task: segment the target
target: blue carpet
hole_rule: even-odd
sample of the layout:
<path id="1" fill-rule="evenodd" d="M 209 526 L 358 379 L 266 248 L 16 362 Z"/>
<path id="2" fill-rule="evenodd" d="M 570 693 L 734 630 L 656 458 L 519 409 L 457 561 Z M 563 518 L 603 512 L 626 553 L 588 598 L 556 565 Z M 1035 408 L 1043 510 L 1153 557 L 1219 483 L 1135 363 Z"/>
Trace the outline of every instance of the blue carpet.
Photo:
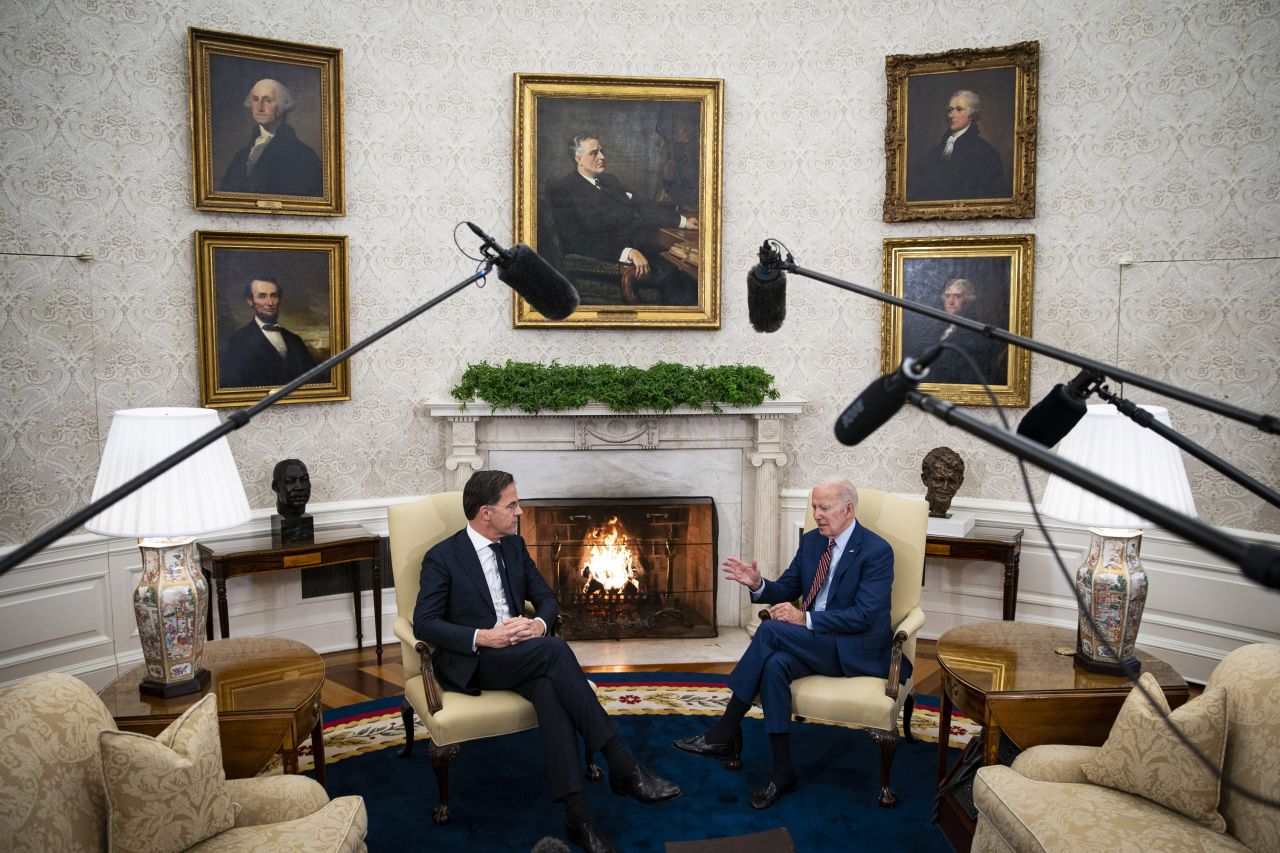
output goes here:
<path id="1" fill-rule="evenodd" d="M 669 745 L 673 739 L 699 732 L 709 723 L 705 715 L 617 715 L 621 737 L 643 762 L 682 785 L 684 795 L 667 803 L 647 806 L 611 793 L 606 779 L 588 787 L 588 802 L 612 841 L 625 851 L 663 851 L 667 841 L 725 837 L 780 827 L 788 828 L 800 853 L 861 849 L 895 851 L 951 851 L 940 831 L 930 821 L 936 778 L 937 744 L 900 742 L 891 774 L 899 804 L 894 810 L 877 807 L 879 751 L 864 732 L 813 724 L 794 724 L 792 739 L 794 763 L 803 780 L 800 789 L 764 812 L 755 811 L 746 803 L 751 791 L 768 774 L 771 758 L 762 720 L 745 719 L 744 769 L 739 773 L 728 772 L 718 762 L 679 752 Z M 368 844 L 371 851 L 429 849 L 478 851 L 527 851 L 544 836 L 564 837 L 562 808 L 549 802 L 536 730 L 462 745 L 449 774 L 453 823 L 436 827 L 429 817 L 438 797 L 425 742 L 417 742 L 409 759 L 397 758 L 398 749 L 385 749 L 336 762 L 327 768 L 329 796 L 362 794 L 369 814 Z M 703 676 L 665 673 L 665 678 L 701 682 Z M 624 673 L 617 678 L 634 682 L 638 673 Z M 371 710 L 375 703 L 364 703 L 359 710 Z M 338 709 L 347 717 L 353 708 Z M 711 684 L 724 678 L 709 676 Z"/>

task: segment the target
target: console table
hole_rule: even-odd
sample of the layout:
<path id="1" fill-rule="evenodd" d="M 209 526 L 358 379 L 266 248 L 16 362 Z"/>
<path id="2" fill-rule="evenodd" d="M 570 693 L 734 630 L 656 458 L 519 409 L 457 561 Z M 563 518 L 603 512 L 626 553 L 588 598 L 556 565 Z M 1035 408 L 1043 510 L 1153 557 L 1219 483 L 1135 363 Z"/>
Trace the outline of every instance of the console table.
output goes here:
<path id="1" fill-rule="evenodd" d="M 316 779 L 323 785 L 326 778 L 320 693 L 325 679 L 325 666 L 319 654 L 301 642 L 271 637 L 222 639 L 206 643 L 201 665 L 211 673 L 210 685 L 200 693 L 167 698 L 141 694 L 137 688 L 146 671 L 143 663 L 114 680 L 98 694 L 121 729 L 155 736 L 207 693 L 216 694 L 224 770 L 229 778 L 255 777 L 277 752 L 282 755 L 285 773 L 298 773 L 298 747 L 309 734 L 312 740 Z"/>
<path id="2" fill-rule="evenodd" d="M 1004 567 L 1002 619 L 1010 621 L 1015 620 L 1019 574 L 1020 551 L 1023 529 L 989 527 L 980 525 L 975 527 L 964 537 L 928 535 L 926 541 L 926 556 L 959 559 L 992 561 Z"/>
<path id="3" fill-rule="evenodd" d="M 300 571 L 310 568 L 362 561 L 371 561 L 377 662 L 382 663 L 382 614 L 381 599 L 382 537 L 360 527 L 341 527 L 317 531 L 310 542 L 279 542 L 268 534 L 217 543 L 198 543 L 202 570 L 211 581 L 215 594 L 221 638 L 229 637 L 229 616 L 226 599 L 226 582 L 228 578 L 281 571 Z M 357 648 L 363 648 L 361 590 L 358 566 L 352 565 L 352 580 L 355 611 Z M 207 619 L 207 639 L 213 639 L 212 606 Z"/>

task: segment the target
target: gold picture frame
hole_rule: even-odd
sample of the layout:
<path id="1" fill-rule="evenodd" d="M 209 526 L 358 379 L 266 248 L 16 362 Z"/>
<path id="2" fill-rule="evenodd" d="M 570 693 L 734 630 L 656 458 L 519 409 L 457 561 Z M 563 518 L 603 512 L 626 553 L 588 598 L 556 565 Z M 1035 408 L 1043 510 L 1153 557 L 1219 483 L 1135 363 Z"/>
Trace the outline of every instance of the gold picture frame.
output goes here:
<path id="1" fill-rule="evenodd" d="M 188 29 L 194 209 L 219 212 L 336 216 L 344 215 L 342 50 L 193 28 Z"/>
<path id="2" fill-rule="evenodd" d="M 196 231 L 195 236 L 198 341 L 202 405 L 210 407 L 242 406 L 253 403 L 349 346 L 347 236 L 329 235 Z M 325 402 L 350 400 L 349 362 L 332 367 L 322 381 L 305 384 L 278 402 L 282 403 Z M 261 330 L 262 323 L 278 325 L 279 329 Z"/>
<path id="3" fill-rule="evenodd" d="M 576 286 L 583 302 L 571 316 L 557 321 L 546 319 L 517 294 L 513 294 L 514 327 L 719 329 L 720 325 L 721 170 L 724 80 L 671 78 L 514 74 L 514 228 L 516 241 L 529 244 Z M 580 173 L 572 141 L 588 133 L 605 159 L 591 159 L 600 187 Z"/>
<path id="4" fill-rule="evenodd" d="M 1003 47 L 958 50 L 917 56 L 893 55 L 887 56 L 886 189 L 882 215 L 885 222 L 1035 217 L 1035 204 L 1039 42 L 1031 41 Z"/>
<path id="5" fill-rule="evenodd" d="M 985 324 L 1029 338 L 1032 333 L 1034 234 L 885 239 L 883 249 L 883 288 L 886 293 L 924 305 L 958 313 Z M 948 345 L 933 363 L 919 390 L 961 405 L 989 406 L 993 405 L 971 364 L 954 350 L 961 347 L 973 357 L 984 374 L 1000 406 L 1023 407 L 1029 406 L 1030 378 L 1030 350 L 992 340 L 984 336 L 886 303 L 883 307 L 881 371 L 885 374 L 897 369 L 904 356 L 917 356 L 939 341 Z"/>

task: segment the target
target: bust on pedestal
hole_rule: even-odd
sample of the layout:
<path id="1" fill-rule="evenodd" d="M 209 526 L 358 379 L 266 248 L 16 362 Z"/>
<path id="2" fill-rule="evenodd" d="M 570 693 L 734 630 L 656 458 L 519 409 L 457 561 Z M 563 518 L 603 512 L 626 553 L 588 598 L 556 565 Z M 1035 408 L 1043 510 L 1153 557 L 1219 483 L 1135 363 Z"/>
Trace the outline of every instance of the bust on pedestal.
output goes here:
<path id="1" fill-rule="evenodd" d="M 963 482 L 965 466 L 962 458 L 951 447 L 935 447 L 927 453 L 922 462 L 921 479 L 926 488 L 926 500 L 929 505 L 928 534 L 933 535 L 963 537 L 974 527 L 975 520 L 971 514 L 949 513 L 951 502 Z"/>
<path id="2" fill-rule="evenodd" d="M 304 512 L 311 493 L 311 484 L 308 471 L 304 463 L 297 459 L 283 459 L 274 466 L 271 486 L 277 497 L 277 513 L 271 517 L 272 539 L 278 543 L 309 542 L 313 540 L 314 529 L 312 516 Z"/>

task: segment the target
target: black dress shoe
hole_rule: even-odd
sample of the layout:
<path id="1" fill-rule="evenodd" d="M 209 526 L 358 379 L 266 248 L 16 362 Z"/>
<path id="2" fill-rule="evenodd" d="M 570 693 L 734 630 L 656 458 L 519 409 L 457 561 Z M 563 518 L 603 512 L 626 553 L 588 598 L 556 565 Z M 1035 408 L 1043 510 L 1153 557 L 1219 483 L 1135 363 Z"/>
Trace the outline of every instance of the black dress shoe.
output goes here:
<path id="1" fill-rule="evenodd" d="M 768 808 L 777 802 L 782 796 L 795 790 L 797 786 L 794 779 L 780 787 L 773 779 L 750 794 L 749 802 L 754 809 L 761 810 Z"/>
<path id="2" fill-rule="evenodd" d="M 566 834 L 569 840 L 589 853 L 617 853 L 617 849 L 601 832 L 593 821 L 589 820 L 577 825 L 566 823 Z"/>
<path id="3" fill-rule="evenodd" d="M 610 774 L 610 786 L 614 793 L 630 796 L 643 803 L 655 803 L 673 799 L 682 793 L 678 785 L 653 773 L 642 763 L 637 762 L 632 771 L 622 778 L 615 778 L 614 774 Z"/>
<path id="4" fill-rule="evenodd" d="M 708 742 L 704 733 L 691 738 L 680 739 L 673 741 L 673 745 L 680 750 L 707 757 L 722 759 L 725 767 L 731 770 L 737 770 L 741 768 L 741 754 L 743 739 L 740 729 L 730 743 L 718 744 Z"/>

